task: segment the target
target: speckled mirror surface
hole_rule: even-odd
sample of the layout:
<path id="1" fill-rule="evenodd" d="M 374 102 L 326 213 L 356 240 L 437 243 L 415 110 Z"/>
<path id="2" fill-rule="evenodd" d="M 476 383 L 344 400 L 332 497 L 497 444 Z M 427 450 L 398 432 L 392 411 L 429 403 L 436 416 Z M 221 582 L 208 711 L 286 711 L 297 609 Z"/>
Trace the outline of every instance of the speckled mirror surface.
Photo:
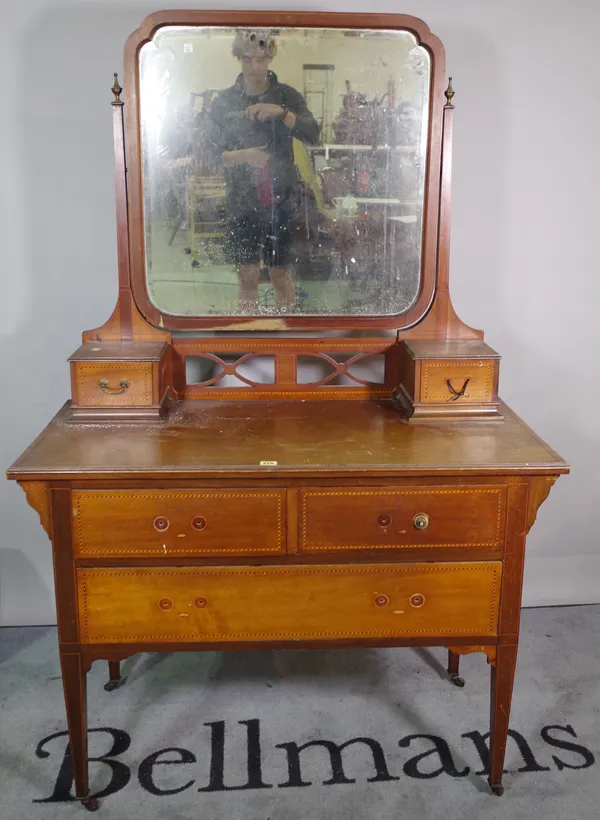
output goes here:
<path id="1" fill-rule="evenodd" d="M 146 283 L 151 303 L 164 314 L 179 316 L 393 316 L 406 312 L 416 300 L 420 286 L 429 101 L 431 78 L 429 54 L 408 31 L 282 28 L 273 30 L 175 26 L 161 28 L 139 51 L 143 207 Z"/>

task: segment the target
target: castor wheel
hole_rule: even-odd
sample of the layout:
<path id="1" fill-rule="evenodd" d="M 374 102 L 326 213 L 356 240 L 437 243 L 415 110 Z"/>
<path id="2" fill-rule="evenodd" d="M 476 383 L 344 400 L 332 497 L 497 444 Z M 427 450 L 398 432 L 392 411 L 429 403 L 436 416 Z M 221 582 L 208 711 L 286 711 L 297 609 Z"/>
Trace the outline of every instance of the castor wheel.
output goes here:
<path id="1" fill-rule="evenodd" d="M 465 680 L 461 677 L 458 675 L 454 675 L 454 674 L 450 676 L 450 678 L 451 682 L 456 686 L 460 688 L 464 687 L 465 685 Z"/>
<path id="2" fill-rule="evenodd" d="M 82 799 L 81 802 L 85 809 L 91 812 L 94 812 L 98 810 L 100 806 L 100 802 L 97 797 L 88 796 L 88 797 Z"/>
<path id="3" fill-rule="evenodd" d="M 497 796 L 502 796 L 504 793 L 504 787 L 501 785 L 490 785 L 491 790 L 494 795 Z"/>
<path id="4" fill-rule="evenodd" d="M 192 252 L 190 247 L 186 247 L 185 249 L 184 247 L 184 253 L 188 255 L 192 254 L 190 253 Z"/>
<path id="5" fill-rule="evenodd" d="M 121 686 L 125 679 L 120 678 L 115 680 L 109 680 L 104 686 L 104 690 L 108 692 L 113 691 Z"/>
<path id="6" fill-rule="evenodd" d="M 199 261 L 195 260 L 193 260 L 192 263 L 191 262 L 193 268 L 201 267 Z"/>

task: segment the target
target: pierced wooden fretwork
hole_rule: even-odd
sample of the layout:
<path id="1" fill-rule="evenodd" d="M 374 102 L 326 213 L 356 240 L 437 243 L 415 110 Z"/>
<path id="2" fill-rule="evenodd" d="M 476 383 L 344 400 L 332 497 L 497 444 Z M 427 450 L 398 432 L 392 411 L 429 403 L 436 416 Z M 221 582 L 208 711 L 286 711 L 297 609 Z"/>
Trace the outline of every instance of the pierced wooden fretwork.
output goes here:
<path id="1" fill-rule="evenodd" d="M 385 381 L 366 380 L 361 378 L 351 370 L 352 366 L 360 362 L 373 365 L 376 359 L 380 358 L 382 354 L 370 352 L 361 352 L 348 356 L 337 358 L 333 355 L 323 352 L 317 352 L 298 356 L 299 364 L 308 363 L 312 360 L 321 361 L 325 363 L 331 368 L 331 372 L 319 379 L 312 380 L 302 378 L 302 373 L 298 370 L 298 383 L 315 387 L 328 384 L 339 378 L 346 378 L 358 384 L 369 387 L 382 387 Z"/>
<path id="2" fill-rule="evenodd" d="M 231 399 L 237 396 L 244 399 L 337 398 L 390 398 L 397 381 L 397 367 L 398 346 L 394 338 L 356 338 L 328 339 L 320 338 L 292 339 L 272 337 L 254 339 L 240 338 L 173 339 L 173 348 L 178 364 L 174 371 L 182 374 L 181 384 L 177 385 L 177 392 L 187 399 Z M 202 359 L 215 365 L 219 369 L 196 383 L 189 383 L 185 377 L 187 359 Z M 239 370 L 253 360 L 257 361 L 261 358 L 271 357 L 274 364 L 272 382 Z M 301 365 L 308 360 L 328 366 L 329 372 L 312 379 L 301 372 Z M 368 379 L 368 372 L 360 372 L 362 367 L 379 365 L 383 357 L 383 375 L 380 381 Z M 240 383 L 234 386 L 222 383 L 226 376 L 233 377 Z M 334 383 L 342 379 L 346 384 Z"/>

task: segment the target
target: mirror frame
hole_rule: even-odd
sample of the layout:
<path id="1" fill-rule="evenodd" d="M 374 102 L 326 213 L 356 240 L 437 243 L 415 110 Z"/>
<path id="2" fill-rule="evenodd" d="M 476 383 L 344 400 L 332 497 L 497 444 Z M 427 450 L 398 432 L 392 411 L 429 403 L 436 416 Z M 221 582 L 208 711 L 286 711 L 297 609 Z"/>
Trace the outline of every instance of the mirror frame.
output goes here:
<path id="1" fill-rule="evenodd" d="M 125 119 L 125 143 L 127 178 L 128 247 L 132 294 L 139 311 L 154 326 L 171 331 L 256 330 L 262 331 L 389 328 L 404 330 L 417 324 L 427 315 L 436 295 L 437 273 L 439 251 L 442 136 L 445 80 L 445 52 L 442 43 L 422 20 L 409 15 L 314 12 L 168 10 L 150 14 L 127 40 L 124 53 Z M 421 273 L 417 298 L 407 311 L 393 315 L 349 316 L 183 316 L 164 313 L 151 303 L 146 282 L 143 200 L 142 191 L 142 158 L 139 91 L 139 51 L 160 28 L 168 26 L 204 26 L 279 28 L 332 28 L 366 30 L 382 29 L 407 31 L 414 35 L 418 44 L 429 52 L 431 63 L 429 106 L 429 129 L 427 145 L 422 234 Z"/>

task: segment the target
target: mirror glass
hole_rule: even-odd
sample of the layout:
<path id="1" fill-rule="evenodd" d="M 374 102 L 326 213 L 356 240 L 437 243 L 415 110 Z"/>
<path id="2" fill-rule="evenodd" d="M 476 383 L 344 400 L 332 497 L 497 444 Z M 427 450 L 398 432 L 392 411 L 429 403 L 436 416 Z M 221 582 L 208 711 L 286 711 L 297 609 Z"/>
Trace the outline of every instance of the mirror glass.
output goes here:
<path id="1" fill-rule="evenodd" d="M 408 31 L 321 29 L 239 29 L 219 27 L 164 27 L 140 49 L 140 103 L 146 279 L 150 301 L 163 313 L 182 316 L 346 316 L 403 314 L 413 303 L 419 291 L 430 78 L 430 56 Z"/>

